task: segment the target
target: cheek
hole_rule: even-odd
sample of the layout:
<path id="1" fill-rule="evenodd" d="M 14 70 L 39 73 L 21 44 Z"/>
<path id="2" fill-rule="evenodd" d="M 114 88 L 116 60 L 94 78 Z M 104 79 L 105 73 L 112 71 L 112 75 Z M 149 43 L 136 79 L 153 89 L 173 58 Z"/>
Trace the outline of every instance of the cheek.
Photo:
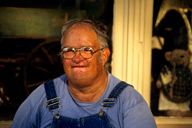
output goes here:
<path id="1" fill-rule="evenodd" d="M 65 60 L 63 60 L 63 68 L 66 73 L 68 69 L 69 70 L 70 69 L 70 65 L 71 65 L 69 61 Z"/>
<path id="2" fill-rule="evenodd" d="M 90 66 L 91 64 L 93 69 L 94 67 L 95 70 L 99 70 L 99 67 L 100 69 L 103 65 L 103 62 L 102 57 L 98 56 L 95 60 L 94 58 L 94 61 L 90 62 Z"/>
<path id="3" fill-rule="evenodd" d="M 103 66 L 104 66 L 104 62 L 102 56 L 103 55 L 99 55 L 96 60 L 96 65 Z"/>

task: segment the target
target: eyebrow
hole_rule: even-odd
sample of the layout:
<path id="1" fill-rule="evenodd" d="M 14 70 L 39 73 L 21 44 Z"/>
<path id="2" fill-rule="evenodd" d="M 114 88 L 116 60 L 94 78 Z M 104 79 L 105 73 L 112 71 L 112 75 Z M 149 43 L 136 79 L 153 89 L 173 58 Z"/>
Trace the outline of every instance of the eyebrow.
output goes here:
<path id="1" fill-rule="evenodd" d="M 65 48 L 74 48 L 79 49 L 77 48 L 87 47 L 96 48 L 96 46 L 85 46 L 75 47 L 67 46 L 62 47 Z"/>

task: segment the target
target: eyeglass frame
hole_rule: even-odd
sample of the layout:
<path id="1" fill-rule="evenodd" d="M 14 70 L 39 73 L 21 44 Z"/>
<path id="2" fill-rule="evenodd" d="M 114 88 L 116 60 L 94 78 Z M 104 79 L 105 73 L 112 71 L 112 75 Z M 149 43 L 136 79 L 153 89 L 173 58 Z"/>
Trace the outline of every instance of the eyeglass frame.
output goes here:
<path id="1" fill-rule="evenodd" d="M 75 55 L 71 58 L 66 58 L 62 57 L 65 59 L 72 59 L 76 56 L 76 52 L 80 51 L 79 52 L 80 54 L 84 59 L 88 59 L 92 58 L 95 53 L 104 49 L 105 48 L 107 47 L 101 48 L 94 51 L 92 47 L 88 47 L 84 46 L 86 47 L 76 48 L 68 47 L 64 47 L 62 50 L 62 54 L 66 53 L 64 52 L 70 52 L 68 51 L 64 51 L 66 48 L 67 50 L 71 49 L 71 50 L 74 54 Z M 88 48 L 89 48 L 89 50 L 91 53 L 91 57 L 87 58 L 83 57 L 81 53 L 81 51 L 86 51 L 83 49 Z"/>

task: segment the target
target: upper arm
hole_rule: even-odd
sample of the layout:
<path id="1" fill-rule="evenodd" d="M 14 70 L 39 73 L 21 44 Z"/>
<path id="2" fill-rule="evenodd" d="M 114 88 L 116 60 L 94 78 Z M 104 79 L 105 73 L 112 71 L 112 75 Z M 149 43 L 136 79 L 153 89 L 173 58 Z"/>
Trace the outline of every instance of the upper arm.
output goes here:
<path id="1" fill-rule="evenodd" d="M 124 117 L 124 122 L 123 120 L 124 126 L 124 128 L 130 128 L 128 127 L 135 128 L 156 128 L 156 125 L 153 117 L 150 110 L 147 105 L 146 102 L 142 102 L 140 103 L 135 106 L 134 106 L 128 110 L 126 110 L 123 117 Z"/>
<path id="2" fill-rule="evenodd" d="M 124 91 L 123 101 L 123 124 L 124 128 L 130 128 L 128 127 L 135 128 L 156 128 L 156 125 L 152 114 L 150 109 L 144 99 L 136 90 L 132 88 L 128 88 L 127 91 Z"/>
<path id="3" fill-rule="evenodd" d="M 12 124 L 11 124 L 10 128 L 25 128 L 23 127 L 28 128 L 32 128 L 32 124 L 31 120 L 32 110 L 31 104 L 29 98 L 27 98 L 20 106 L 17 111 L 14 117 Z"/>

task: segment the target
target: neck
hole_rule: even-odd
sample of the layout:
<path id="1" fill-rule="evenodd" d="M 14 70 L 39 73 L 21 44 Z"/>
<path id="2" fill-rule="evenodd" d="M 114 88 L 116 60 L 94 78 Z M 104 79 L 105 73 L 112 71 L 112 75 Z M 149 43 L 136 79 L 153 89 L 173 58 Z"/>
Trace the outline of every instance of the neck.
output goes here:
<path id="1" fill-rule="evenodd" d="M 81 85 L 81 87 L 73 85 L 69 83 L 68 87 L 71 94 L 76 100 L 83 102 L 96 102 L 101 96 L 105 90 L 107 85 L 108 77 L 106 72 L 103 77 L 101 77 L 102 79 L 100 81 L 96 80 L 97 81 L 93 82 L 90 84 L 84 87 L 84 86 L 82 87 Z"/>

